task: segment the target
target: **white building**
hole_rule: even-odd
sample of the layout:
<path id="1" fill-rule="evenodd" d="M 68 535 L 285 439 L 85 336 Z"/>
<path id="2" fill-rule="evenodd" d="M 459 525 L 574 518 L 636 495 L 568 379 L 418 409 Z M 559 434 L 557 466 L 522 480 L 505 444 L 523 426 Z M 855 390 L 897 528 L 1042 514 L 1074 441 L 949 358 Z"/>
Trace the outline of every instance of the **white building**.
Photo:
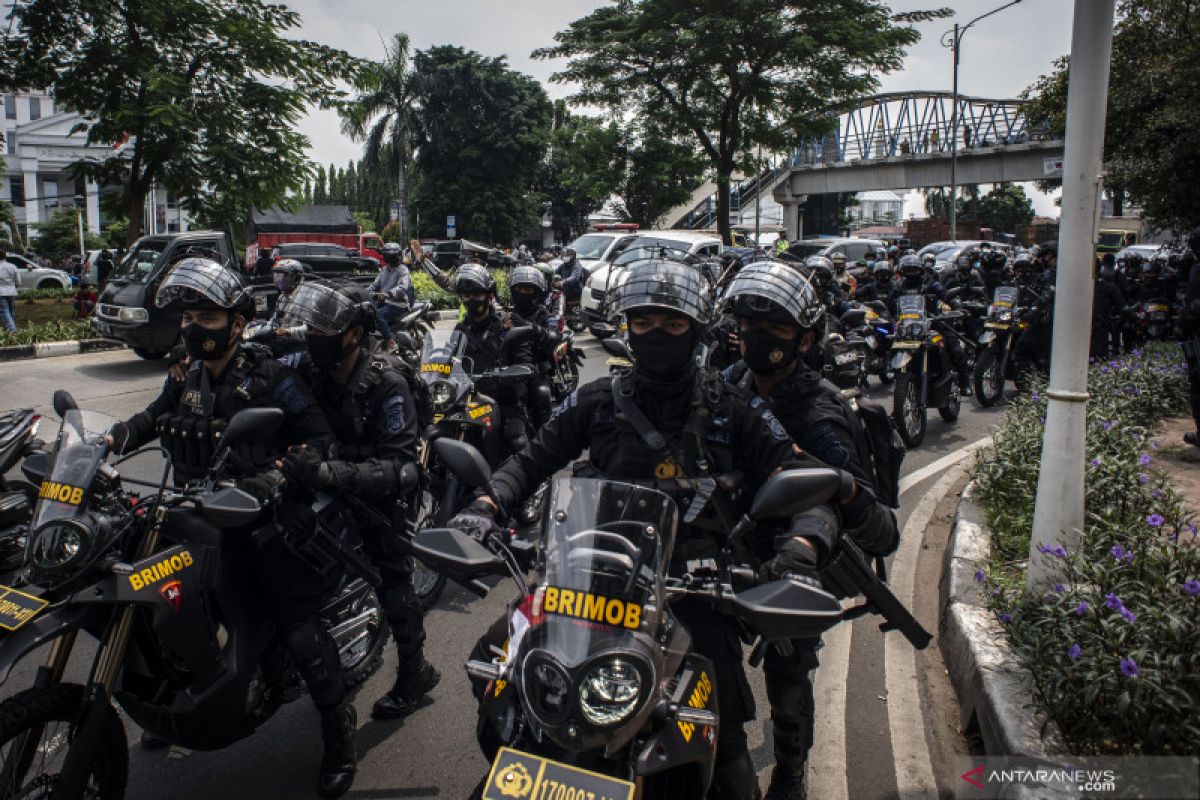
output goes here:
<path id="1" fill-rule="evenodd" d="M 883 223 L 898 224 L 903 218 L 904 198 L 890 191 L 866 191 L 857 193 L 856 198 L 859 204 L 846 210 L 853 224 L 860 224 Z"/>
<path id="2" fill-rule="evenodd" d="M 48 92 L 3 95 L 3 128 L 6 171 L 0 184 L 0 200 L 12 202 L 17 222 L 24 225 L 48 221 L 57 209 L 76 209 L 77 203 L 86 210 L 86 225 L 91 232 L 99 233 L 106 222 L 100 204 L 100 196 L 105 190 L 92 181 L 74 180 L 67 169 L 75 161 L 108 158 L 122 145 L 87 145 L 85 131 L 71 132 L 82 119 L 79 114 L 59 111 Z M 173 199 L 161 190 L 148 197 L 143 223 L 146 233 L 162 233 L 188 230 L 188 217 Z M 36 232 L 29 228 L 28 233 L 36 237 Z"/>

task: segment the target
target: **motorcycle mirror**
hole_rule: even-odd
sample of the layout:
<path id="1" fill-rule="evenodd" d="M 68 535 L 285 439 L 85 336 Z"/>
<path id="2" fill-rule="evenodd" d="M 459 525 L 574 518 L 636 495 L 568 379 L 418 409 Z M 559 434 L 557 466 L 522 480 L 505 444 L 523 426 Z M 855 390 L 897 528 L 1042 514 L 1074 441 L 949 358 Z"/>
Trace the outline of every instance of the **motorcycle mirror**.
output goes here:
<path id="1" fill-rule="evenodd" d="M 242 490 L 234 487 L 227 487 L 199 499 L 197 503 L 204 518 L 218 528 L 233 528 L 248 525 L 258 517 L 261 511 L 261 506 L 253 496 Z"/>
<path id="2" fill-rule="evenodd" d="M 611 324 L 603 323 L 595 323 L 588 328 L 592 336 L 600 340 L 607 340 L 617 334 L 617 328 Z"/>
<path id="3" fill-rule="evenodd" d="M 69 411 L 78 409 L 78 405 L 72 395 L 67 391 L 63 389 L 57 389 L 53 395 L 52 404 L 56 414 L 61 418 L 65 417 L 66 413 Z"/>
<path id="4" fill-rule="evenodd" d="M 275 434 L 282 426 L 284 419 L 284 414 L 281 409 L 273 408 L 247 408 L 236 413 L 230 421 L 222 439 L 222 444 L 227 447 L 232 447 L 252 437 L 265 439 Z"/>
<path id="5" fill-rule="evenodd" d="M 866 314 L 866 310 L 862 308 L 857 308 L 848 310 L 840 317 L 840 321 L 843 326 L 849 328 L 855 328 L 861 326 L 865 320 Z"/>
<path id="6" fill-rule="evenodd" d="M 782 471 L 775 474 L 766 481 L 754 498 L 750 512 L 752 519 L 788 517 L 826 503 L 835 497 L 841 485 L 841 476 L 838 470 L 827 468 L 803 468 Z"/>
<path id="7" fill-rule="evenodd" d="M 626 342 L 617 338 L 607 338 L 602 340 L 602 347 L 609 355 L 614 357 L 632 360 L 632 355 Z"/>
<path id="8" fill-rule="evenodd" d="M 433 443 L 434 453 L 453 474 L 469 486 L 482 487 L 491 480 L 491 469 L 482 453 L 470 444 L 449 438 L 439 438 Z"/>
<path id="9" fill-rule="evenodd" d="M 813 586 L 786 578 L 757 586 L 735 595 L 732 602 L 734 614 L 748 623 L 752 630 L 768 640 L 817 637 L 842 620 L 843 612 L 840 602 L 831 594 Z"/>
<path id="10" fill-rule="evenodd" d="M 32 484 L 39 485 L 46 480 L 52 465 L 51 453 L 43 451 L 38 451 L 32 453 L 25 458 L 21 466 L 21 471 Z"/>
<path id="11" fill-rule="evenodd" d="M 431 568 L 461 581 L 489 575 L 507 574 L 507 568 L 503 559 L 489 550 L 463 531 L 446 528 L 431 528 L 418 532 L 412 541 L 413 554 Z"/>

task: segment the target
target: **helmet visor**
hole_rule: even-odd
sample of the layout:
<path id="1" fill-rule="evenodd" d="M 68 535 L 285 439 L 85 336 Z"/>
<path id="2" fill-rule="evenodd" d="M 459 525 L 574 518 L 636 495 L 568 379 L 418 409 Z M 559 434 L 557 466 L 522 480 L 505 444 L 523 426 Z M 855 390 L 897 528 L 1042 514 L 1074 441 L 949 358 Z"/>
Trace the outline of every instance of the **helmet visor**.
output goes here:
<path id="1" fill-rule="evenodd" d="M 354 304 L 351 299 L 329 286 L 311 283 L 303 283 L 291 296 L 286 299 L 280 313 L 282 327 L 306 326 L 319 335 L 332 335 L 342 333 L 348 326 L 354 315 Z"/>

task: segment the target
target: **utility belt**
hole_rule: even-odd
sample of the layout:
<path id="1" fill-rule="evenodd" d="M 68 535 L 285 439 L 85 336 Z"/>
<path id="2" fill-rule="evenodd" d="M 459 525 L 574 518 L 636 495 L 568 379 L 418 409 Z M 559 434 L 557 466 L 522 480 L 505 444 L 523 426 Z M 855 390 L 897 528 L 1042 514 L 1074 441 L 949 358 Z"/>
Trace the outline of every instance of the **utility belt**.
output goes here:
<path id="1" fill-rule="evenodd" d="M 169 414 L 160 417 L 155 427 L 162 446 L 170 453 L 173 465 L 184 468 L 186 472 L 203 472 L 212 464 L 214 456 L 227 425 L 227 420 L 209 418 L 188 414 Z"/>

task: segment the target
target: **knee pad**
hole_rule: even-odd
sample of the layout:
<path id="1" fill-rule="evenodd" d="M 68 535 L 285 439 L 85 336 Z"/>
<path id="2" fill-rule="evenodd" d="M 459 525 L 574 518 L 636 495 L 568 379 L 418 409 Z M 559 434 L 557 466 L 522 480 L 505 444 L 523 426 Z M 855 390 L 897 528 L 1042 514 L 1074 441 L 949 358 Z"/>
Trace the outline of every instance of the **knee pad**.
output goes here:
<path id="1" fill-rule="evenodd" d="M 341 703 L 344 695 L 340 662 L 335 644 L 329 634 L 315 621 L 309 620 L 289 628 L 283 632 L 283 640 L 296 663 L 297 668 L 306 684 L 317 708 L 331 708 Z"/>
<path id="2" fill-rule="evenodd" d="M 528 444 L 528 437 L 526 427 L 523 420 L 515 418 L 509 418 L 504 425 L 504 431 L 505 439 L 510 448 L 510 452 L 518 452 L 524 449 Z"/>
<path id="3" fill-rule="evenodd" d="M 380 590 L 380 598 L 384 613 L 401 656 L 413 656 L 422 649 L 425 639 L 425 633 L 423 625 L 423 611 L 413 589 L 410 578 L 404 585 L 390 587 Z"/>

